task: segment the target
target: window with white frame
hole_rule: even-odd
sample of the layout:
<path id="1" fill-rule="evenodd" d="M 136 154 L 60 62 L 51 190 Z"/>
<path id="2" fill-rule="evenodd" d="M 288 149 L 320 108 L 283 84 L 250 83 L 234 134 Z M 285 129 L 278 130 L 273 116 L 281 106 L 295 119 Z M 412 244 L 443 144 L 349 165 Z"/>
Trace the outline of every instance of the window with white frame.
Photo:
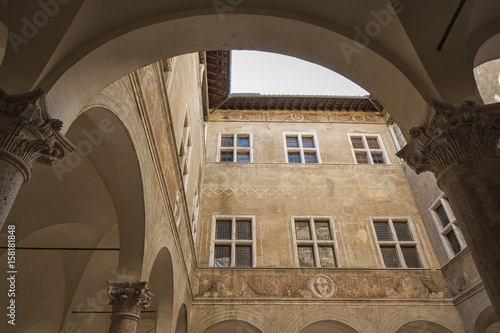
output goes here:
<path id="1" fill-rule="evenodd" d="M 353 157 L 354 161 L 358 164 L 390 164 L 390 162 L 384 148 L 382 140 L 380 134 L 357 134 L 349 133 L 348 135 Z"/>
<path id="2" fill-rule="evenodd" d="M 385 218 L 373 218 L 372 223 L 374 232 L 377 238 L 379 249 L 379 253 L 386 268 L 422 268 L 423 266 L 417 249 L 418 243 L 414 235 L 410 221 L 407 219 Z"/>
<path id="3" fill-rule="evenodd" d="M 192 147 L 190 127 L 188 115 L 186 111 L 183 129 L 183 136 L 180 141 L 179 158 L 184 181 L 189 171 L 189 164 L 191 152 L 191 147 Z"/>
<path id="4" fill-rule="evenodd" d="M 218 157 L 218 162 L 229 162 L 248 163 L 253 162 L 252 137 L 251 133 L 219 133 L 218 148 L 219 148 Z"/>
<path id="5" fill-rule="evenodd" d="M 284 143 L 286 158 L 288 163 L 321 163 L 321 161 L 316 134 L 314 133 L 283 133 L 284 139 Z"/>
<path id="6" fill-rule="evenodd" d="M 252 216 L 213 216 L 211 254 L 210 265 L 217 267 L 256 267 L 255 230 L 255 218 Z"/>
<path id="7" fill-rule="evenodd" d="M 392 137 L 395 145 L 398 150 L 402 149 L 407 143 L 405 138 L 401 130 L 391 117 L 388 122 L 387 124 Z"/>
<path id="8" fill-rule="evenodd" d="M 198 193 L 198 188 L 196 183 L 195 185 L 195 191 L 193 200 L 192 219 L 192 223 L 191 228 L 192 232 L 193 242 L 196 243 L 197 233 L 197 227 L 199 215 L 200 201 Z"/>
<path id="9" fill-rule="evenodd" d="M 456 220 L 446 198 L 440 196 L 433 204 L 430 210 L 439 232 L 449 258 L 452 258 L 463 250 L 466 246 L 466 245 L 460 230 L 456 224 Z"/>
<path id="10" fill-rule="evenodd" d="M 338 262 L 336 255 L 336 245 L 332 219 L 327 217 L 292 217 L 293 229 L 293 239 L 295 247 L 296 266 L 300 267 L 338 267 Z"/>

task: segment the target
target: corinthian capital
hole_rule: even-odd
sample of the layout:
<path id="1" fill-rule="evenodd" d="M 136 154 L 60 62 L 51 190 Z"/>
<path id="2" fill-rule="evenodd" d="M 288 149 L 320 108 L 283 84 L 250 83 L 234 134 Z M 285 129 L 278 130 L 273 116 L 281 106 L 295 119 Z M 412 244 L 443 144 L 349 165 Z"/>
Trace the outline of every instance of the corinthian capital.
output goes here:
<path id="1" fill-rule="evenodd" d="M 108 281 L 108 292 L 107 292 L 110 302 L 109 302 L 113 307 L 113 315 L 122 315 L 135 317 L 139 320 L 140 311 L 145 308 L 149 307 L 153 295 L 146 286 L 147 282 L 112 282 Z"/>
<path id="2" fill-rule="evenodd" d="M 74 147 L 65 139 L 63 135 L 59 132 L 62 126 L 62 122 L 57 119 L 51 119 L 47 111 L 44 91 L 40 89 L 35 91 L 17 95 L 7 95 L 4 91 L 0 89 L 0 156 L 12 163 L 22 171 L 25 182 L 29 179 L 32 166 L 36 163 L 40 163 L 46 165 L 50 165 L 55 162 L 61 161 L 69 152 L 73 151 Z"/>
<path id="3" fill-rule="evenodd" d="M 448 104 L 430 99 L 429 104 L 433 112 L 423 126 L 410 129 L 411 139 L 407 145 L 397 153 L 398 157 L 405 159 L 409 166 L 418 173 L 431 170 L 437 178 L 446 169 L 451 166 L 479 156 L 499 156 L 498 144 L 500 139 L 500 103 L 483 106 L 479 106 L 474 102 L 467 101 L 458 106 Z"/>

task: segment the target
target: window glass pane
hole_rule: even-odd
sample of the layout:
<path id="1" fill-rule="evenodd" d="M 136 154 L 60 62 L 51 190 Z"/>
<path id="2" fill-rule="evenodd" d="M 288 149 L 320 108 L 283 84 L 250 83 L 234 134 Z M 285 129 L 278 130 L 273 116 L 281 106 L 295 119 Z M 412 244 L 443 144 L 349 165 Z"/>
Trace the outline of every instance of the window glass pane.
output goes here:
<path id="1" fill-rule="evenodd" d="M 227 245 L 216 245 L 215 248 L 215 267 L 230 267 L 231 263 L 230 252 L 231 254 L 231 246 Z"/>
<path id="2" fill-rule="evenodd" d="M 295 223 L 296 235 L 296 239 L 299 240 L 311 240 L 311 238 L 309 222 L 300 222 L 296 221 Z"/>
<path id="3" fill-rule="evenodd" d="M 249 137 L 238 137 L 238 147 L 249 147 Z"/>
<path id="4" fill-rule="evenodd" d="M 452 229 L 446 236 L 448 239 L 455 255 L 459 253 L 461 251 L 461 247 L 456 235 L 454 231 Z"/>
<path id="5" fill-rule="evenodd" d="M 236 267 L 252 267 L 252 250 L 251 246 L 236 246 Z"/>
<path id="6" fill-rule="evenodd" d="M 362 164 L 368 164 L 368 160 L 367 155 L 366 153 L 357 153 L 355 154 L 357 162 L 357 163 Z"/>
<path id="7" fill-rule="evenodd" d="M 230 152 L 221 152 L 221 162 L 233 162 L 233 153 L 232 151 Z"/>
<path id="8" fill-rule="evenodd" d="M 372 153 L 372 159 L 374 164 L 385 164 L 385 162 L 382 154 L 380 153 L 375 153 L 377 154 Z"/>
<path id="9" fill-rule="evenodd" d="M 408 224 L 405 222 L 395 222 L 393 223 L 396 233 L 397 237 L 399 241 L 412 241 L 413 239 L 411 234 L 408 228 Z"/>
<path id="10" fill-rule="evenodd" d="M 333 247 L 320 247 L 318 248 L 319 252 L 320 260 L 321 267 L 336 267 L 336 265 L 334 255 L 334 251 Z"/>
<path id="11" fill-rule="evenodd" d="M 377 138 L 366 138 L 368 146 L 371 149 L 380 149 Z"/>
<path id="12" fill-rule="evenodd" d="M 250 154 L 248 153 L 237 153 L 237 162 L 244 163 L 249 163 L 250 161 Z"/>
<path id="13" fill-rule="evenodd" d="M 216 239 L 221 240 L 230 240 L 231 238 L 231 221 L 227 221 L 217 220 L 216 223 Z"/>
<path id="14" fill-rule="evenodd" d="M 364 147 L 363 143 L 362 138 L 357 138 L 351 137 L 351 140 L 353 148 L 359 148 L 363 149 Z"/>
<path id="15" fill-rule="evenodd" d="M 298 152 L 289 152 L 288 155 L 288 161 L 291 163 L 300 163 L 300 153 Z"/>
<path id="16" fill-rule="evenodd" d="M 392 239 L 392 237 L 388 227 L 388 223 L 386 222 L 374 222 L 374 225 L 378 240 L 381 241 L 391 241 Z"/>
<path id="17" fill-rule="evenodd" d="M 402 253 L 407 267 L 410 268 L 419 268 L 421 267 L 415 247 L 401 247 Z"/>
<path id="18" fill-rule="evenodd" d="M 317 153 L 304 153 L 305 162 L 308 163 L 317 163 L 316 154 Z"/>
<path id="19" fill-rule="evenodd" d="M 315 267 L 315 263 L 313 253 L 313 247 L 298 246 L 299 267 Z"/>
<path id="20" fill-rule="evenodd" d="M 315 228 L 317 240 L 332 240 L 332 239 L 328 222 L 315 222 Z"/>
<path id="21" fill-rule="evenodd" d="M 443 206 L 441 205 L 439 205 L 436 209 L 436 211 L 438 215 L 440 220 L 443 227 L 446 227 L 450 222 L 445 210 Z"/>
<path id="22" fill-rule="evenodd" d="M 251 232 L 251 222 L 249 221 L 237 221 L 237 240 L 250 240 L 252 239 Z"/>
<path id="23" fill-rule="evenodd" d="M 233 147 L 233 137 L 222 137 L 221 140 L 221 147 Z"/>
<path id="24" fill-rule="evenodd" d="M 287 145 L 287 147 L 299 147 L 298 142 L 298 138 L 296 137 L 286 137 Z"/>
<path id="25" fill-rule="evenodd" d="M 313 137 L 302 137 L 302 142 L 303 148 L 314 148 L 314 144 Z"/>
<path id="26" fill-rule="evenodd" d="M 396 252 L 395 247 L 389 247 L 383 246 L 385 247 L 380 247 L 385 266 L 388 268 L 396 268 L 400 267 L 396 254 Z"/>

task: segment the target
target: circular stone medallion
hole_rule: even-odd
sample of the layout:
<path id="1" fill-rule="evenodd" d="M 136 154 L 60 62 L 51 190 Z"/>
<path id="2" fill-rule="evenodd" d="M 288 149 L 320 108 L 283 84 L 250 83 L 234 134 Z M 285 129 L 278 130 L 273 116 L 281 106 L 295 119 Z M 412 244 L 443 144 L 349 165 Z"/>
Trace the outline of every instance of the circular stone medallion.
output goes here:
<path id="1" fill-rule="evenodd" d="M 313 295 L 319 298 L 327 299 L 333 296 L 336 290 L 335 284 L 331 278 L 325 275 L 320 274 L 313 277 L 309 282 L 309 288 Z"/>

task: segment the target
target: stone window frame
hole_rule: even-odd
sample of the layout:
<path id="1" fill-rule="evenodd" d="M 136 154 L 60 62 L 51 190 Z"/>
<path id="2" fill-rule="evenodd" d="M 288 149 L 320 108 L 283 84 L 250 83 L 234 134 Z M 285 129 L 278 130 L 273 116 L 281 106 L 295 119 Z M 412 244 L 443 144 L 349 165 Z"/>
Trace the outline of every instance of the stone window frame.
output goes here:
<path id="1" fill-rule="evenodd" d="M 179 159 L 182 177 L 185 183 L 187 183 L 187 176 L 189 172 L 190 161 L 192 148 L 192 142 L 189 117 L 187 110 L 186 109 L 185 113 L 181 139 L 180 142 L 179 155 Z"/>
<path id="2" fill-rule="evenodd" d="M 388 128 L 396 148 L 398 151 L 400 150 L 407 145 L 407 143 L 406 139 L 403 134 L 401 128 L 396 124 L 392 118 L 390 118 L 388 122 Z"/>
<path id="3" fill-rule="evenodd" d="M 191 230 L 193 239 L 193 243 L 197 244 L 196 243 L 197 237 L 197 232 L 199 216 L 200 202 L 199 190 L 196 182 L 195 184 L 194 191 L 195 189 L 193 200 L 192 216 L 191 225 Z"/>
<path id="4" fill-rule="evenodd" d="M 216 161 L 223 163 L 230 163 L 232 162 L 221 162 L 221 153 L 223 152 L 232 151 L 233 155 L 233 159 L 232 163 L 249 163 L 253 163 L 254 159 L 253 154 L 253 136 L 251 132 L 218 132 L 217 154 Z M 238 152 L 249 152 L 249 162 L 237 162 L 237 156 Z M 238 147 L 237 141 L 239 137 L 248 137 L 249 141 L 249 147 Z M 233 147 L 222 147 L 222 137 L 233 137 Z"/>
<path id="5" fill-rule="evenodd" d="M 252 246 L 252 267 L 257 267 L 256 244 L 255 246 L 256 238 L 256 221 L 255 216 L 251 215 L 213 215 L 212 217 L 211 240 L 209 265 L 210 267 L 227 268 L 223 267 L 215 266 L 215 245 L 231 245 L 231 264 L 228 268 L 236 267 L 236 246 L 241 245 Z M 216 240 L 216 220 L 231 220 L 231 240 Z M 251 221 L 251 229 L 252 240 L 236 240 L 236 223 L 238 220 L 243 221 Z"/>
<path id="6" fill-rule="evenodd" d="M 435 224 L 439 234 L 449 260 L 450 260 L 462 252 L 467 246 L 466 242 L 460 229 L 457 224 L 457 221 L 452 211 L 446 196 L 442 193 L 431 205 L 429 209 L 430 213 Z M 448 234 L 453 231 L 459 243 L 461 249 L 456 255 L 453 249 L 448 238 Z M 450 223 L 445 227 L 442 226 L 441 220 L 437 211 L 439 206 L 443 207 Z"/>
<path id="7" fill-rule="evenodd" d="M 385 148 L 382 138 L 381 134 L 369 133 L 347 133 L 349 146 L 351 150 L 352 157 L 355 164 L 380 165 L 390 165 L 391 162 Z M 356 156 L 356 152 L 366 152 L 368 163 L 358 163 Z M 380 149 L 373 149 L 369 148 L 366 138 L 376 138 Z M 364 147 L 365 148 L 354 148 L 352 142 L 351 138 L 361 137 Z M 381 153 L 385 163 L 373 163 L 372 153 Z"/>
<path id="8" fill-rule="evenodd" d="M 322 268 L 321 265 L 318 246 L 332 246 L 334 250 L 334 259 L 336 266 L 333 268 L 337 268 L 341 267 L 341 259 L 336 236 L 336 232 L 333 217 L 329 216 L 309 216 L 292 216 L 291 219 L 292 236 L 294 251 L 295 267 L 302 268 L 299 263 L 298 246 L 305 246 L 303 245 L 313 246 L 313 251 L 315 263 L 315 267 L 310 268 Z M 309 219 L 309 226 L 312 240 L 297 240 L 295 225 L 295 221 L 301 222 Z M 332 238 L 332 240 L 317 240 L 316 231 L 314 225 L 314 221 L 321 222 L 328 221 Z M 325 267 L 329 269 L 333 267 Z"/>
<path id="9" fill-rule="evenodd" d="M 373 238 L 377 245 L 377 251 L 383 268 L 390 269 L 424 269 L 429 266 L 424 258 L 420 241 L 414 225 L 412 219 L 407 216 L 392 217 L 386 216 L 378 216 L 376 217 L 370 217 L 370 222 Z M 404 259 L 401 247 L 414 247 L 416 251 L 417 257 L 421 267 L 417 268 L 408 268 Z M 384 260 L 381 249 L 381 246 L 387 246 L 394 247 L 396 251 L 396 257 L 400 267 L 387 267 Z M 393 240 L 389 241 L 379 241 L 378 238 L 374 223 L 377 222 L 388 222 L 390 232 Z M 398 241 L 396 233 L 393 223 L 395 222 L 406 222 L 409 232 L 413 239 L 412 241 Z"/>
<path id="10" fill-rule="evenodd" d="M 318 164 L 322 163 L 319 145 L 316 132 L 282 132 L 283 145 L 285 154 L 285 162 L 292 164 Z M 288 155 L 289 152 L 298 152 L 300 156 L 300 163 L 290 163 Z M 313 137 L 314 148 L 304 148 L 302 138 L 305 137 Z M 287 137 L 297 137 L 299 147 L 287 147 Z M 307 153 L 313 153 L 313 151 L 316 155 L 316 163 L 306 163 L 304 154 Z"/>

